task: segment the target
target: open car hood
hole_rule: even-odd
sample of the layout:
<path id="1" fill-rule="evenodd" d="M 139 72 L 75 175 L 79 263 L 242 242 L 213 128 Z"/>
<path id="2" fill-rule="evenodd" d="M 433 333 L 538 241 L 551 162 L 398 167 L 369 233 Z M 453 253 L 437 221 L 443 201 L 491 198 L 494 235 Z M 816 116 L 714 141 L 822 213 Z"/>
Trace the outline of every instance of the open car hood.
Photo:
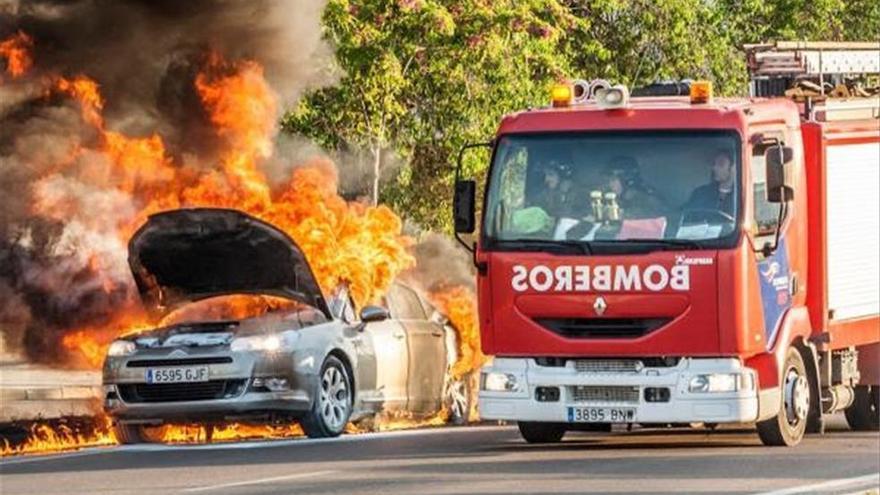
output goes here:
<path id="1" fill-rule="evenodd" d="M 152 215 L 129 241 L 129 264 L 142 299 L 147 308 L 153 311 L 167 311 L 185 303 L 216 296 L 237 293 L 265 294 L 288 298 L 313 306 L 330 318 L 329 309 L 304 254 L 293 240 L 283 232 L 271 225 L 239 211 L 229 209 L 196 208 L 174 210 Z"/>

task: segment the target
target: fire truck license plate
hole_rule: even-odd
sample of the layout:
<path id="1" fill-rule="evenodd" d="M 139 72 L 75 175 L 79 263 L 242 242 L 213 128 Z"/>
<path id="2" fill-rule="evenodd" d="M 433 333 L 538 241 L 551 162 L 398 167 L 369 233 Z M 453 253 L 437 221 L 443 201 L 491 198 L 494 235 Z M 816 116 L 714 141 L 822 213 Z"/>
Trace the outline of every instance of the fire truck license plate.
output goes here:
<path id="1" fill-rule="evenodd" d="M 208 366 L 202 366 L 200 367 L 159 368 L 150 368 L 145 371 L 145 379 L 146 383 L 174 383 L 197 382 L 203 382 L 208 381 Z"/>
<path id="2" fill-rule="evenodd" d="M 568 422 L 575 422 L 617 423 L 627 423 L 634 422 L 635 418 L 635 408 L 605 407 L 568 407 Z"/>

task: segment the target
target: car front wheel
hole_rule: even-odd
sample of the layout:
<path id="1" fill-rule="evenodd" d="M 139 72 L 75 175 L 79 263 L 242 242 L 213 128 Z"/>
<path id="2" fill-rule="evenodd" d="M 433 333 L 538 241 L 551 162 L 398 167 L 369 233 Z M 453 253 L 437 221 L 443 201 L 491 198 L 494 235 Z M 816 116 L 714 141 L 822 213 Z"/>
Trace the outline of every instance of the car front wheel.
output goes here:
<path id="1" fill-rule="evenodd" d="M 327 356 L 321 368 L 320 379 L 311 410 L 303 418 L 301 424 L 307 436 L 311 438 L 322 438 L 339 436 L 344 430 L 352 411 L 353 396 L 351 381 L 344 365 L 339 359 L 333 356 Z"/>

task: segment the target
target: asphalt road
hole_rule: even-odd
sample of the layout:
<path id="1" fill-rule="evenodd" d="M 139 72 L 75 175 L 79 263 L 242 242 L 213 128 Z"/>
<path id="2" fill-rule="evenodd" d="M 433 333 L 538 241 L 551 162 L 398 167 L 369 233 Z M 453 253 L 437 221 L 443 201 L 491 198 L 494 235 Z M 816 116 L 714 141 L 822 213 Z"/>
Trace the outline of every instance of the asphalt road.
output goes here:
<path id="1" fill-rule="evenodd" d="M 38 458 L 11 458 L 0 461 L 0 492 L 4 495 L 33 494 L 278 494 L 307 493 L 323 494 L 428 493 L 653 493 L 674 494 L 690 492 L 719 493 L 876 493 L 880 478 L 880 434 L 839 431 L 807 438 L 800 446 L 791 449 L 762 447 L 753 431 L 647 430 L 606 434 L 569 433 L 561 444 L 546 446 L 526 445 L 513 427 L 467 427 L 348 436 L 331 440 L 294 440 L 194 446 L 148 445 L 98 449 Z"/>

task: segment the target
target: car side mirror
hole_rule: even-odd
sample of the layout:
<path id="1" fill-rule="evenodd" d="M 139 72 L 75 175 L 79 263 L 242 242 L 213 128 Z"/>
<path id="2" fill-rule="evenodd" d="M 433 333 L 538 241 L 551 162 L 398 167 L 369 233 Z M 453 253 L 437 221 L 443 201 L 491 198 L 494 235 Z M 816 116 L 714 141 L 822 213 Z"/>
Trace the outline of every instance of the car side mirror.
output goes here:
<path id="1" fill-rule="evenodd" d="M 456 180 L 455 187 L 453 205 L 454 220 L 455 232 L 467 234 L 473 233 L 475 229 L 475 222 L 476 182 L 473 180 Z"/>
<path id="2" fill-rule="evenodd" d="M 781 203 L 793 200 L 795 184 L 794 155 L 792 148 L 779 145 L 774 145 L 767 148 L 765 152 L 766 180 L 766 187 L 767 201 L 775 203 Z"/>
<path id="3" fill-rule="evenodd" d="M 389 313 L 386 309 L 379 306 L 366 306 L 361 310 L 360 314 L 360 318 L 363 323 L 366 323 L 383 321 L 389 318 Z"/>

